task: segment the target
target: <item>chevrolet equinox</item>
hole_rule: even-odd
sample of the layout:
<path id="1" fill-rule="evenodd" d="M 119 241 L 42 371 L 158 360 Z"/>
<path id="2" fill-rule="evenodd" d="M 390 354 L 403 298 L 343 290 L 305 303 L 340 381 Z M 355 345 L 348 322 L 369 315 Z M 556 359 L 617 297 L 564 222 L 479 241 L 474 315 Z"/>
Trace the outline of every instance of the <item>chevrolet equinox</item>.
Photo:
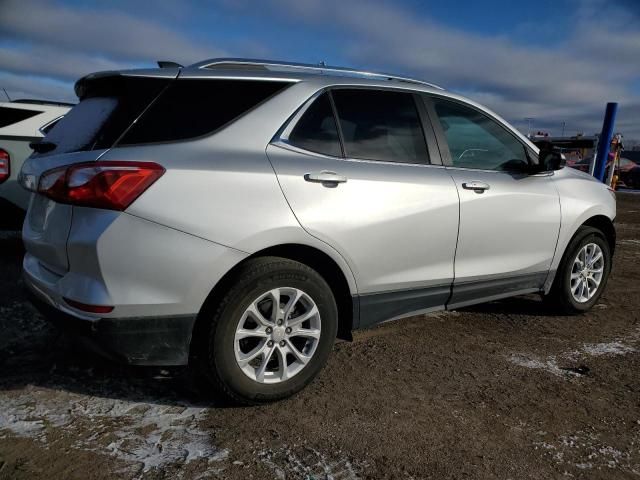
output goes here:
<path id="1" fill-rule="evenodd" d="M 20 172 L 20 184 L 32 192 L 24 228 L 24 277 L 35 304 L 49 318 L 88 341 L 100 354 L 137 365 L 196 365 L 213 387 L 237 402 L 254 403 L 278 400 L 301 390 L 324 366 L 336 337 L 349 338 L 352 331 L 388 320 L 436 310 L 448 310 L 516 295 L 538 293 L 566 314 L 586 311 L 598 301 L 609 275 L 615 240 L 615 197 L 606 186 L 584 173 L 563 166 L 563 156 L 553 151 L 539 151 L 528 139 L 494 113 L 472 101 L 420 80 L 342 68 L 242 59 L 212 59 L 186 67 L 164 61 L 158 69 L 93 73 L 79 80 L 74 88 L 80 101 L 36 146 Z"/>

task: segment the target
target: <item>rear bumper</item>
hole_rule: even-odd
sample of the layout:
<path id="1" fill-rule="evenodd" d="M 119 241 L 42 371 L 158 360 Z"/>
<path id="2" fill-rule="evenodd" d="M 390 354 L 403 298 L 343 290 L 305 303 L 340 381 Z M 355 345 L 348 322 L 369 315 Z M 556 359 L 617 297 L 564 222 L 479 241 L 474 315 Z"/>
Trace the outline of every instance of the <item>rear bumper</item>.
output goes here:
<path id="1" fill-rule="evenodd" d="M 34 211 L 30 211 L 23 233 L 26 252 L 23 262 L 23 275 L 25 283 L 36 296 L 44 314 L 66 330 L 73 331 L 89 341 L 100 352 L 118 360 L 141 365 L 185 365 L 188 361 L 193 324 L 207 297 L 220 278 L 248 254 L 126 213 L 73 206 L 73 221 L 65 220 L 65 214 L 59 216 L 61 223 L 67 222 L 68 226 L 56 223 L 52 213 L 42 220 L 35 229 L 28 226 Z M 74 306 L 73 302 L 89 305 L 113 306 L 113 310 L 102 314 L 88 312 Z M 44 204 L 61 213 L 61 205 Z"/>
<path id="2" fill-rule="evenodd" d="M 27 281 L 31 301 L 44 317 L 62 330 L 74 336 L 96 353 L 116 361 L 134 365 L 186 365 L 188 362 L 191 337 L 196 316 L 192 315 L 161 317 L 99 318 L 86 319 L 77 317 L 53 306 L 34 285 Z"/>

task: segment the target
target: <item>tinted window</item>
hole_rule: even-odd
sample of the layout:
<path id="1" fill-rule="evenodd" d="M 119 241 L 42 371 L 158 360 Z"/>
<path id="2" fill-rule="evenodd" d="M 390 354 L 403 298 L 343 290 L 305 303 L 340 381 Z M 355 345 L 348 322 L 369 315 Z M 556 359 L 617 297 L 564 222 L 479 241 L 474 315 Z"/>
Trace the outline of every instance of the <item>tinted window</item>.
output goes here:
<path id="1" fill-rule="evenodd" d="M 289 143 L 298 147 L 311 151 L 327 155 L 336 156 L 342 155 L 338 133 L 328 93 L 324 93 L 314 101 L 312 105 L 307 109 L 289 135 Z"/>
<path id="2" fill-rule="evenodd" d="M 394 162 L 415 163 L 428 163 L 429 159 L 424 136 L 414 99 L 412 94 L 388 91 L 357 89 L 338 89 L 332 92 L 344 141 L 345 153 L 346 157 Z"/>
<path id="3" fill-rule="evenodd" d="M 518 140 L 495 121 L 475 110 L 450 101 L 434 99 L 434 104 L 450 150 L 453 166 L 458 167 L 491 170 L 511 170 L 529 164 L 524 146 Z"/>
<path id="4" fill-rule="evenodd" d="M 46 141 L 54 144 L 55 148 L 47 152 L 34 154 L 42 156 L 85 150 L 110 148 L 122 134 L 150 103 L 169 83 L 169 79 L 114 76 L 95 79 L 82 85 L 80 103 L 75 106 L 47 132 Z"/>
<path id="5" fill-rule="evenodd" d="M 34 116 L 42 112 L 38 111 L 24 109 L 19 109 L 7 107 L 0 107 L 0 128 L 25 120 Z"/>
<path id="6" fill-rule="evenodd" d="M 54 144 L 55 148 L 47 152 L 38 153 L 34 155 L 43 156 L 91 149 L 100 130 L 107 121 L 117 107 L 117 99 L 109 97 L 92 97 L 82 101 L 70 111 L 46 133 L 46 142 Z"/>
<path id="7" fill-rule="evenodd" d="M 284 82 L 244 80 L 216 80 L 180 79 L 173 82 L 149 108 L 142 117 L 126 134 L 119 145 L 174 141 L 197 137 L 213 132 L 227 124 L 288 85 Z"/>

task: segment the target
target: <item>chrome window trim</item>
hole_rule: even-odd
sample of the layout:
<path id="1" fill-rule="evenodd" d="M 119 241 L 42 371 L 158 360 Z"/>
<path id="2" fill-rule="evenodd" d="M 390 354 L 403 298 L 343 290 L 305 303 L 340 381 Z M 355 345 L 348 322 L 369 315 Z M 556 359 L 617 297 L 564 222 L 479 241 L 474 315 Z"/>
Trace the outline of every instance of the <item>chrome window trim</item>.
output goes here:
<path id="1" fill-rule="evenodd" d="M 388 164 L 405 165 L 442 166 L 431 162 L 432 152 L 425 130 L 427 127 L 423 124 L 423 120 L 415 97 L 417 115 L 423 134 L 426 149 L 429 156 L 426 162 L 417 163 L 407 162 L 398 162 L 359 158 L 353 158 L 344 156 L 336 157 L 308 150 L 295 146 L 289 142 L 289 136 L 297 124 L 300 119 L 318 97 L 327 92 L 334 90 L 353 89 L 393 91 L 404 93 L 414 96 L 417 92 L 408 88 L 389 86 L 347 85 L 340 84 L 324 86 L 307 99 L 289 119 L 284 124 L 274 136 L 270 144 L 285 148 L 298 153 L 305 153 L 326 158 Z M 338 131 L 339 138 L 341 136 L 341 131 L 338 123 L 337 112 L 334 111 L 334 118 Z M 342 138 L 340 138 L 340 147 L 344 150 Z"/>
<path id="2" fill-rule="evenodd" d="M 515 170 L 499 170 L 483 169 L 464 167 L 444 166 L 449 170 L 471 171 L 478 172 L 490 173 L 503 174 L 508 174 L 513 176 L 515 174 L 520 174 L 523 176 L 553 176 L 554 172 L 553 171 L 545 172 L 541 172 L 534 174 L 530 174 L 522 172 Z"/>
<path id="3" fill-rule="evenodd" d="M 405 166 L 428 167 L 445 168 L 445 166 L 437 164 L 400 162 L 397 162 L 378 160 L 344 157 L 337 157 L 319 153 L 308 150 L 295 146 L 280 139 L 276 139 L 269 143 L 270 145 L 288 150 L 293 152 L 329 160 L 333 160 L 353 162 L 372 164 L 397 165 Z"/>

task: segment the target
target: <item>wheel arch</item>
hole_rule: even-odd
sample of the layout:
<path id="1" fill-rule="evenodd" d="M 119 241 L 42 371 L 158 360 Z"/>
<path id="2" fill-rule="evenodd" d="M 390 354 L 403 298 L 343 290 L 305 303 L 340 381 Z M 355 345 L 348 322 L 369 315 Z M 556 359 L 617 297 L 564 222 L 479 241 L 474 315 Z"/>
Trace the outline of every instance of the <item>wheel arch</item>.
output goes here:
<path id="1" fill-rule="evenodd" d="M 595 228 L 601 231 L 605 237 L 609 246 L 611 255 L 613 256 L 615 250 L 616 238 L 616 233 L 613 221 L 604 215 L 596 215 L 591 217 L 581 224 L 572 237 L 575 236 L 580 227 L 587 226 Z"/>
<path id="2" fill-rule="evenodd" d="M 358 317 L 358 311 L 357 304 L 352 295 L 347 277 L 336 261 L 331 256 L 319 249 L 311 246 L 300 244 L 281 244 L 262 249 L 243 259 L 230 269 L 216 284 L 210 292 L 200 310 L 193 328 L 192 338 L 190 348 L 190 363 L 194 355 L 200 350 L 201 343 L 206 337 L 204 330 L 206 326 L 206 319 L 204 315 L 224 294 L 230 286 L 238 269 L 249 260 L 261 257 L 270 256 L 282 257 L 302 263 L 314 269 L 324 278 L 331 289 L 337 304 L 339 325 L 337 337 L 346 340 L 351 340 L 351 332 Z"/>
<path id="3" fill-rule="evenodd" d="M 613 221 L 605 215 L 601 214 L 597 214 L 592 216 L 591 216 L 577 226 L 567 241 L 563 248 L 562 253 L 559 257 L 557 266 L 559 266 L 566 253 L 567 249 L 582 227 L 591 227 L 600 230 L 603 234 L 608 243 L 611 255 L 613 256 L 616 242 L 616 233 Z M 545 282 L 544 289 L 544 293 L 548 294 L 553 284 L 558 270 L 555 267 L 550 273 Z"/>

